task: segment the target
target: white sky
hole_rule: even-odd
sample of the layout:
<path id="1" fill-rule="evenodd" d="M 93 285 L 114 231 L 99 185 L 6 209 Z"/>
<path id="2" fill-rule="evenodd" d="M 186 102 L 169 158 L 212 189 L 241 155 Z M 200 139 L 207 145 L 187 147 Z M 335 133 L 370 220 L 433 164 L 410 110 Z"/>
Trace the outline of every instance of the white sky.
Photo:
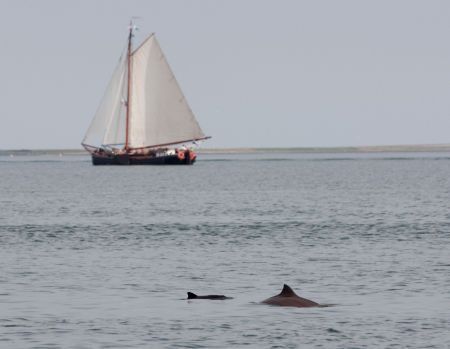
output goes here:
<path id="1" fill-rule="evenodd" d="M 204 147 L 282 146 L 331 146 L 450 143 L 450 1 L 426 0 L 313 0 L 307 1 L 291 0 L 159 0 L 58 0 L 0 0 L 0 103 L 0 149 L 78 147 L 99 103 L 126 40 L 128 22 L 131 16 L 140 16 L 138 41 L 151 32 L 155 32 L 189 103 L 205 133 L 214 137 Z"/>

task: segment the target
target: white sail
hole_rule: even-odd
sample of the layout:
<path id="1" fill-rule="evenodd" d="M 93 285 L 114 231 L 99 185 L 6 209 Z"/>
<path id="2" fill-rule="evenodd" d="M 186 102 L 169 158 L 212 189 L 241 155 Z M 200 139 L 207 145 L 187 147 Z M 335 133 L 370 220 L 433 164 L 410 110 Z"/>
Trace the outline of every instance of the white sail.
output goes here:
<path id="1" fill-rule="evenodd" d="M 132 65 L 131 72 L 131 93 L 129 105 L 129 148 L 136 148 L 175 143 L 199 139 L 205 137 L 190 108 L 168 64 L 154 35 L 151 35 L 141 46 L 132 53 L 131 60 Z"/>
<path id="2" fill-rule="evenodd" d="M 83 140 L 83 144 L 97 147 L 103 145 L 122 145 L 125 143 L 126 113 L 127 81 L 127 56 L 125 52 L 121 57 L 109 83 L 102 100 Z"/>

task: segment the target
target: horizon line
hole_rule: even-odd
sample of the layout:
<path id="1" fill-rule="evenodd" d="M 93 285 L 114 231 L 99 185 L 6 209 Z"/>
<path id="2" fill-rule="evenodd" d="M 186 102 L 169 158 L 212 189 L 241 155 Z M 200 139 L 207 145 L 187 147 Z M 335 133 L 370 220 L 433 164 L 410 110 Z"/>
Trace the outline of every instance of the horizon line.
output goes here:
<path id="1" fill-rule="evenodd" d="M 335 152 L 386 152 L 439 152 L 450 151 L 450 143 L 441 143 L 437 144 L 413 144 L 391 145 L 378 145 L 344 146 L 315 146 L 267 147 L 223 147 L 197 148 L 197 152 L 202 153 L 230 153 L 263 152 L 310 152 L 314 153 Z M 0 149 L 0 155 L 31 153 L 41 153 L 53 154 L 57 153 L 82 154 L 87 152 L 81 147 L 79 148 L 31 148 L 9 149 Z"/>

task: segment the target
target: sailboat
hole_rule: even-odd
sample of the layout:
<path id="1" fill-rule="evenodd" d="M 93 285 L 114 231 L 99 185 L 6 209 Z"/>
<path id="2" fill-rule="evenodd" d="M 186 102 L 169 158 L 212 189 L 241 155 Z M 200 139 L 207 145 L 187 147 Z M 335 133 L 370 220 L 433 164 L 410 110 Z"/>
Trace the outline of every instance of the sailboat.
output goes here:
<path id="1" fill-rule="evenodd" d="M 190 165 L 196 161 L 197 156 L 193 149 L 200 141 L 210 138 L 203 133 L 178 84 L 154 34 L 149 35 L 135 50 L 132 42 L 136 28 L 131 21 L 129 31 L 127 45 L 119 60 L 102 100 L 82 142 L 82 146 L 91 154 L 93 165 L 173 165 L 177 164 Z"/>

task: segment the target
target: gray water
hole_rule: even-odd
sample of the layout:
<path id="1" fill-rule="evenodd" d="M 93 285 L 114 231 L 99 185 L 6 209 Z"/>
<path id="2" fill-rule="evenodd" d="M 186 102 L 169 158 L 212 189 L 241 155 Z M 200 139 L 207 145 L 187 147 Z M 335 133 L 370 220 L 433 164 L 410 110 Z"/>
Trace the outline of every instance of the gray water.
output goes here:
<path id="1" fill-rule="evenodd" d="M 87 157 L 0 157 L 0 348 L 380 348 L 450 348 L 450 156 L 444 154 L 255 154 L 251 155 L 205 155 L 192 167 L 93 167 Z M 262 300 L 280 292 L 283 282 L 288 284 L 300 295 L 331 307 L 322 308 L 282 308 L 258 304 Z M 186 301 L 186 291 L 202 294 L 224 294 L 235 299 L 222 301 Z"/>

